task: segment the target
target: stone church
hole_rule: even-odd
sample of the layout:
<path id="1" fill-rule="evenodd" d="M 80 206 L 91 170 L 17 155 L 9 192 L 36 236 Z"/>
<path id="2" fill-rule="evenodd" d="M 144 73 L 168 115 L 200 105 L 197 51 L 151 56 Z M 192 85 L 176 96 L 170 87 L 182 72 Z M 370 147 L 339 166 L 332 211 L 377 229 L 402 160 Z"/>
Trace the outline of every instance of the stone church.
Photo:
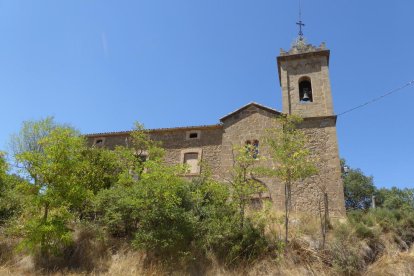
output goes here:
<path id="1" fill-rule="evenodd" d="M 215 178 L 225 180 L 233 168 L 233 147 L 239 145 L 252 144 L 261 156 L 270 157 L 269 152 L 263 140 L 267 129 L 274 127 L 276 123 L 274 119 L 283 114 L 296 114 L 302 116 L 304 120 L 301 125 L 307 136 L 310 149 L 313 155 L 317 157 L 318 175 L 310 177 L 294 186 L 303 187 L 292 200 L 293 211 L 314 211 L 318 206 L 321 186 L 325 187 L 329 200 L 329 209 L 332 216 L 342 216 L 345 212 L 343 187 L 337 141 L 336 126 L 336 115 L 334 115 L 329 75 L 329 62 L 330 52 L 323 43 L 318 47 L 307 44 L 301 37 L 293 45 L 289 51 L 281 50 L 277 60 L 278 74 L 282 92 L 283 108 L 281 112 L 254 102 L 248 104 L 220 118 L 219 124 L 156 129 L 148 130 L 152 139 L 160 141 L 166 150 L 166 162 L 172 164 L 187 164 L 190 169 L 186 177 L 194 177 L 201 173 L 200 163 L 208 165 Z M 90 144 L 113 148 L 117 145 L 125 145 L 130 131 L 91 134 L 87 135 Z M 267 198 L 273 202 L 276 210 L 283 210 L 284 194 L 283 184 L 276 178 L 264 178 L 260 180 L 266 184 L 268 192 L 263 194 L 261 198 Z M 268 158 L 259 159 L 260 165 L 272 167 L 272 161 Z"/>

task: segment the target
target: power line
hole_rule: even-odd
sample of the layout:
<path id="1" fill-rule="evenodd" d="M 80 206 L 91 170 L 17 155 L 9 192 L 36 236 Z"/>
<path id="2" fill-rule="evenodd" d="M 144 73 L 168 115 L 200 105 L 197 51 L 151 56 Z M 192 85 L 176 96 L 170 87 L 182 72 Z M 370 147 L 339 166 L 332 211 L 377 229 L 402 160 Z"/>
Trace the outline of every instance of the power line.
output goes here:
<path id="1" fill-rule="evenodd" d="M 400 87 L 394 89 L 380 96 L 373 99 L 362 104 L 347 110 L 343 112 L 338 114 L 337 116 L 340 116 L 350 112 L 368 105 L 380 100 L 403 89 L 408 87 L 414 85 L 414 80 L 411 81 Z"/>

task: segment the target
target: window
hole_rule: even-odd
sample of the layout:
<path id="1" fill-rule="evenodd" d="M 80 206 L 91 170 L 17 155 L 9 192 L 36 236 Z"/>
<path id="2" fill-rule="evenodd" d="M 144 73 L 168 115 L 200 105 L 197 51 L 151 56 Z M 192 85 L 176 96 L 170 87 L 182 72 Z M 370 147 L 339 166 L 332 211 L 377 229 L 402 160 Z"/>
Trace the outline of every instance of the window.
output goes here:
<path id="1" fill-rule="evenodd" d="M 246 152 L 247 153 L 251 155 L 254 159 L 256 159 L 258 158 L 259 150 L 259 141 L 255 139 L 256 140 L 247 140 L 245 144 Z"/>
<path id="2" fill-rule="evenodd" d="M 250 201 L 250 205 L 253 210 L 259 210 L 263 209 L 263 202 L 262 198 L 251 198 Z"/>
<path id="3" fill-rule="evenodd" d="M 202 150 L 203 149 L 198 148 L 194 148 L 192 149 L 187 149 L 182 151 L 181 154 L 181 163 L 187 167 L 187 172 L 184 174 L 189 175 L 196 175 L 200 174 L 200 169 L 201 171 L 200 165 Z"/>
<path id="4" fill-rule="evenodd" d="M 94 146 L 99 147 L 103 147 L 105 143 L 105 138 L 103 137 L 98 137 L 100 138 L 95 138 L 93 144 Z"/>
<path id="5" fill-rule="evenodd" d="M 299 98 L 301 103 L 312 102 L 313 102 L 313 98 L 311 82 L 309 78 L 305 77 L 306 78 L 302 78 L 299 82 Z"/>
<path id="6" fill-rule="evenodd" d="M 186 134 L 186 140 L 193 140 L 200 139 L 201 131 L 199 130 L 190 130 L 192 131 L 187 131 Z"/>
<path id="7" fill-rule="evenodd" d="M 148 159 L 148 152 L 145 150 L 137 150 L 134 155 L 135 155 L 137 161 L 141 163 L 143 163 L 147 161 Z"/>
<path id="8" fill-rule="evenodd" d="M 185 153 L 184 158 L 184 162 L 188 167 L 188 173 L 193 174 L 195 174 L 199 172 L 198 157 L 198 153 Z"/>
<path id="9" fill-rule="evenodd" d="M 147 161 L 148 157 L 147 155 L 141 154 L 142 155 L 137 155 L 137 158 L 140 163 L 143 163 Z"/>

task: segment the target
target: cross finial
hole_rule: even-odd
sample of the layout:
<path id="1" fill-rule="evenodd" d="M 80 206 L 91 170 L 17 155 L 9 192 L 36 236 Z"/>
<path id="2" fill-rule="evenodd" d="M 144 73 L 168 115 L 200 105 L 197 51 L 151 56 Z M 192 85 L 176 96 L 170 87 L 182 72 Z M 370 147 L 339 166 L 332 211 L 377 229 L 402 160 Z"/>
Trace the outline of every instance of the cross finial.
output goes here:
<path id="1" fill-rule="evenodd" d="M 303 40 L 303 34 L 302 27 L 303 27 L 306 25 L 302 22 L 301 17 L 301 3 L 299 0 L 299 21 L 295 23 L 299 26 L 299 39 L 302 40 Z"/>

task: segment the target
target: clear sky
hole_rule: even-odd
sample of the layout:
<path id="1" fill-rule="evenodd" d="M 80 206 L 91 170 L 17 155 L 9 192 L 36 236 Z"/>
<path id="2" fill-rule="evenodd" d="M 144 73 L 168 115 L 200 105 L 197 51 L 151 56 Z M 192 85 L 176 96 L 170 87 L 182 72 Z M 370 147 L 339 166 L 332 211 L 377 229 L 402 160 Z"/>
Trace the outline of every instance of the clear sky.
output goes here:
<path id="1" fill-rule="evenodd" d="M 22 121 L 37 119 L 51 115 L 59 122 L 69 123 L 84 133 L 129 130 L 136 119 L 151 128 L 214 124 L 224 115 L 250 102 L 254 101 L 281 110 L 281 90 L 278 82 L 276 60 L 280 48 L 288 49 L 297 35 L 298 1 L 262 0 L 249 1 L 245 0 L 65 0 L 0 0 L 0 84 L 1 106 L 0 149 L 6 150 L 10 135 L 18 131 Z M 413 0 L 376 1 L 346 0 L 302 0 L 303 18 L 306 25 L 304 32 L 308 42 L 318 45 L 324 40 L 331 51 L 330 72 L 335 111 L 339 113 L 404 84 L 414 79 L 414 36 L 412 16 L 414 5 Z M 414 187 L 414 120 L 413 115 L 414 87 L 410 87 L 378 102 L 338 118 L 337 130 L 340 153 L 352 167 L 360 167 L 367 175 L 373 175 L 377 186 Z"/>

